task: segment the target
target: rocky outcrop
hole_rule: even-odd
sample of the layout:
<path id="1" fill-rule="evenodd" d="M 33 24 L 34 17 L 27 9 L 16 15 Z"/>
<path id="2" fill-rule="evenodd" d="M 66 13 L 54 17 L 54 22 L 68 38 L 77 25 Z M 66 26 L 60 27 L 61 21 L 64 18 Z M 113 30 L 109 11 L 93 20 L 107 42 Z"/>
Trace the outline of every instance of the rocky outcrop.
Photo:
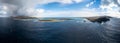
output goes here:
<path id="1" fill-rule="evenodd" d="M 100 23 L 109 21 L 111 17 L 107 16 L 97 16 L 95 17 L 84 17 L 87 19 L 92 22 L 95 22 Z"/>

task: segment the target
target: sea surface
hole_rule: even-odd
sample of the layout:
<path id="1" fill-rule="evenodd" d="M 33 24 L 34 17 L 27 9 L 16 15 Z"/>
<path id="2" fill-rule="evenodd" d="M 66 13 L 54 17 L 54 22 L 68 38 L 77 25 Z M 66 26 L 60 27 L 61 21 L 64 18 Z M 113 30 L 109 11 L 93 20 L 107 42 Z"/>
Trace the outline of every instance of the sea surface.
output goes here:
<path id="1" fill-rule="evenodd" d="M 45 19 L 47 18 L 31 19 L 23 19 L 25 20 L 21 19 L 5 18 L 0 18 L 0 43 L 120 43 L 120 19 L 116 18 L 111 18 L 110 21 L 109 21 L 105 23 L 99 24 L 101 23 L 95 23 L 88 21 L 83 18 L 73 18 L 67 19 L 63 21 L 58 22 L 59 21 L 54 22 L 46 21 L 48 22 L 42 21 L 38 21 L 41 20 Z M 64 18 L 63 19 L 61 18 L 53 18 L 56 19 L 61 20 L 61 19 L 63 20 Z M 49 19 L 48 17 L 47 20 Z"/>

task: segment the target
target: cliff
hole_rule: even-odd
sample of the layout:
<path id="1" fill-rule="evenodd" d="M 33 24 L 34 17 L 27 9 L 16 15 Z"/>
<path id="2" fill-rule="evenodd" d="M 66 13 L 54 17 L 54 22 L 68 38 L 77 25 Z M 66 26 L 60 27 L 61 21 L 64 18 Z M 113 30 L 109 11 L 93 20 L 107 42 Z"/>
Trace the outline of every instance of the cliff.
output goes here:
<path id="1" fill-rule="evenodd" d="M 112 18 L 113 17 L 105 16 L 97 16 L 95 17 L 84 17 L 87 19 L 92 22 L 96 22 L 100 23 L 109 21 L 111 17 Z"/>

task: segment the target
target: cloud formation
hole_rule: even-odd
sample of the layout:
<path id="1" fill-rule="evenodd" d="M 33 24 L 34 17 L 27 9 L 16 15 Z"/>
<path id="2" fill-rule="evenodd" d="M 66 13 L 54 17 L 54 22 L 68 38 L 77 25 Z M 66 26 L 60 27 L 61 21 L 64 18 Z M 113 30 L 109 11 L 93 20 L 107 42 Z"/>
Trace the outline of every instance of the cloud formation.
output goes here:
<path id="1" fill-rule="evenodd" d="M 84 0 L 0 0 L 0 3 L 6 3 L 18 6 L 22 7 L 20 6 L 28 7 L 32 7 L 36 5 L 37 4 L 41 4 L 41 5 L 50 3 L 55 2 L 57 2 L 63 4 L 68 4 L 79 3 L 83 1 Z"/>
<path id="2" fill-rule="evenodd" d="M 101 16 L 103 15 L 99 12 L 95 12 L 97 11 L 94 9 L 90 9 L 84 8 L 86 9 L 78 10 L 70 10 L 58 11 L 53 11 L 49 10 L 44 12 L 44 13 L 39 14 L 38 12 L 36 16 L 35 14 L 35 17 L 88 17 L 97 16 Z"/>
<path id="3" fill-rule="evenodd" d="M 109 16 L 116 17 L 120 18 L 120 0 L 101 0 L 101 4 L 100 8 L 105 12 L 102 14 Z"/>
<path id="4" fill-rule="evenodd" d="M 0 16 L 1 14 L 0 18 L 2 16 L 10 16 L 14 14 L 15 14 L 17 7 L 13 5 L 4 3 L 0 3 Z"/>
<path id="5" fill-rule="evenodd" d="M 35 9 L 33 8 L 38 4 L 42 5 L 54 2 L 57 2 L 63 4 L 70 4 L 82 2 L 84 0 L 0 0 L 0 7 L 1 5 L 0 9 L 3 9 L 1 10 L 0 10 L 0 14 L 1 14 L 5 15 L 3 14 L 9 15 L 14 14 L 15 16 L 18 15 L 26 15 L 30 16 L 31 14 L 35 15 L 34 14 L 43 12 L 43 10 Z M 4 6 L 5 6 L 5 7 L 4 8 Z M 5 9 L 6 8 L 8 9 Z"/>
<path id="6" fill-rule="evenodd" d="M 37 9 L 34 7 L 39 4 L 40 6 L 51 3 L 56 2 L 60 3 L 64 5 L 66 5 L 71 4 L 84 2 L 86 0 L 0 0 L 0 15 L 13 16 L 20 16 L 18 15 L 30 16 L 45 17 L 83 17 L 87 16 L 85 17 L 92 16 L 100 16 L 104 15 L 116 17 L 120 17 L 120 0 L 101 0 L 101 3 L 100 8 L 95 9 L 97 8 L 90 9 L 86 8 L 79 10 L 72 10 L 68 11 L 64 10 L 60 11 L 46 10 L 41 8 Z M 86 7 L 89 7 L 94 4 L 97 0 L 93 0 L 95 1 L 89 3 L 89 4 L 86 5 Z M 102 12 L 96 10 L 101 9 L 102 9 Z"/>
<path id="7" fill-rule="evenodd" d="M 91 2 L 86 5 L 86 7 L 90 7 L 92 5 L 97 1 L 95 0 Z"/>

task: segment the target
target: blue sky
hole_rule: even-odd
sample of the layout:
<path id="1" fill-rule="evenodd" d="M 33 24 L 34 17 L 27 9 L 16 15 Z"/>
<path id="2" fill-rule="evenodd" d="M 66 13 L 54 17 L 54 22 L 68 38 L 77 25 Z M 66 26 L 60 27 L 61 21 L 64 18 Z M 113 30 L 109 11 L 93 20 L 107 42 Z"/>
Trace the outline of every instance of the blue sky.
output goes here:
<path id="1" fill-rule="evenodd" d="M 82 0 L 78 2 L 74 0 L 71 0 L 71 1 L 69 4 L 68 1 L 64 2 L 59 2 L 57 1 L 43 4 L 42 5 L 40 4 L 35 5 L 36 10 L 37 9 L 41 9 L 41 8 L 45 10 L 46 11 L 44 15 L 42 16 L 46 16 L 45 17 L 47 16 L 52 17 L 56 16 L 54 17 L 73 17 L 84 16 L 88 16 L 86 17 L 91 16 L 101 16 L 99 15 L 100 13 L 95 11 L 101 11 L 100 7 L 101 3 L 101 0 Z M 47 11 L 48 11 L 48 12 L 47 13 Z M 103 14 L 101 14 L 101 15 L 102 15 Z"/>
<path id="2" fill-rule="evenodd" d="M 117 1 L 113 0 L 10 0 L 12 1 L 4 0 L 0 0 L 0 17 L 3 16 L 7 16 L 12 15 L 17 13 L 17 15 L 21 15 L 25 16 L 24 15 L 28 16 L 43 17 L 83 17 L 98 16 L 105 16 L 105 15 L 114 17 L 118 17 L 119 16 L 120 18 L 120 11 L 119 13 L 120 9 L 120 0 L 115 0 Z"/>
<path id="3" fill-rule="evenodd" d="M 83 8 L 99 8 L 99 7 L 101 0 L 85 0 L 85 1 L 78 3 L 73 2 L 72 4 L 66 4 L 64 5 L 58 2 L 54 2 L 45 4 L 41 6 L 40 4 L 36 5 L 36 8 L 43 8 L 47 10 L 79 10 Z M 86 5 L 92 2 L 95 1 L 94 4 L 93 4 L 88 7 L 86 7 Z"/>

